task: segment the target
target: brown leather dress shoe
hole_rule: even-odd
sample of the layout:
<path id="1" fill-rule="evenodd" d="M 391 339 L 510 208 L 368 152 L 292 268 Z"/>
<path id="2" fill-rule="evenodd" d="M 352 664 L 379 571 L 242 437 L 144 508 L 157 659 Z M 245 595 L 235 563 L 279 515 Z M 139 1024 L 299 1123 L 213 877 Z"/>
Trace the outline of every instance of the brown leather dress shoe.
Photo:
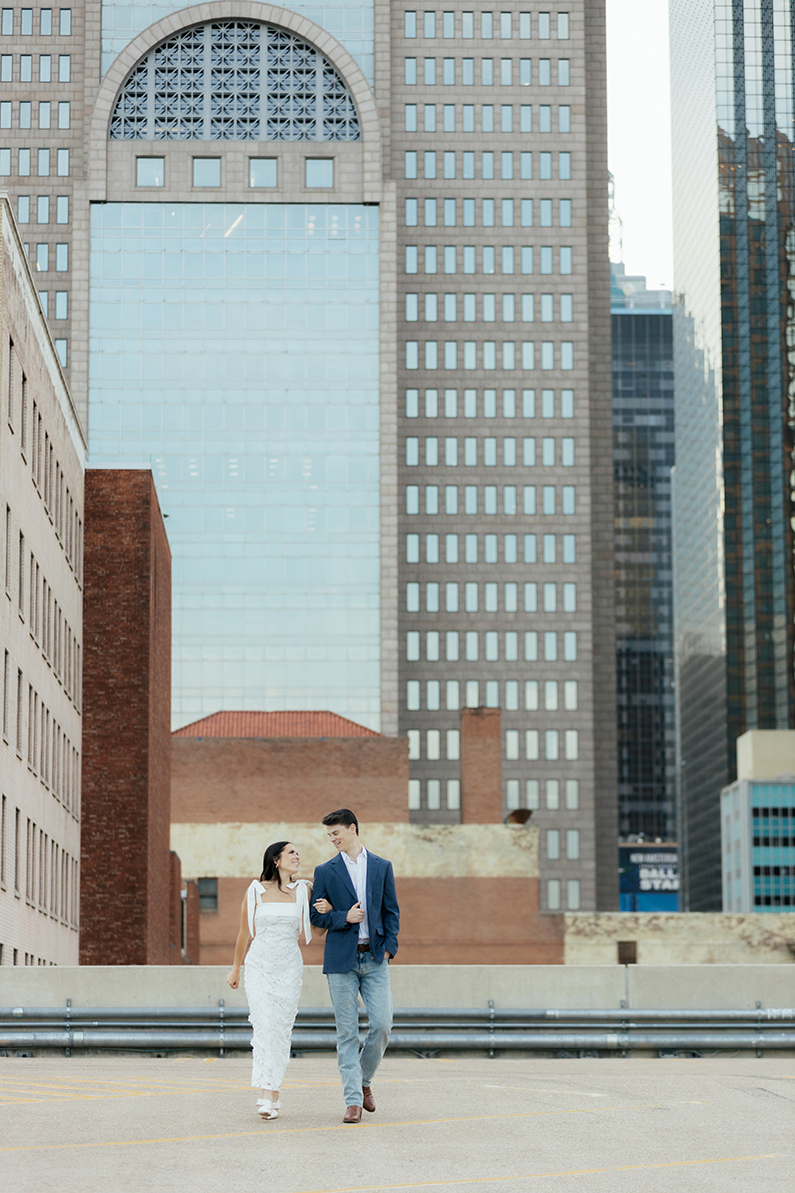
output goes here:
<path id="1" fill-rule="evenodd" d="M 376 1109 L 376 1103 L 370 1086 L 363 1086 L 363 1107 L 366 1112 L 373 1113 Z"/>
<path id="2" fill-rule="evenodd" d="M 361 1123 L 362 1115 L 362 1108 L 359 1106 L 347 1106 L 343 1119 L 343 1123 L 348 1124 L 357 1124 Z"/>

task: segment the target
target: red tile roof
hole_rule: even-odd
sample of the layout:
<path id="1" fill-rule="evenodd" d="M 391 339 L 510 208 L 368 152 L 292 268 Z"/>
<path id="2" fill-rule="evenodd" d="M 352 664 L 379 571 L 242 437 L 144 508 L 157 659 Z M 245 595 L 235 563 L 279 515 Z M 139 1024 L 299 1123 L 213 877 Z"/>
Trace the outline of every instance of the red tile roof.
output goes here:
<path id="1" fill-rule="evenodd" d="M 365 736 L 381 736 L 375 731 L 328 711 L 221 711 L 185 726 L 173 732 L 173 737 L 250 738 L 358 737 Z"/>

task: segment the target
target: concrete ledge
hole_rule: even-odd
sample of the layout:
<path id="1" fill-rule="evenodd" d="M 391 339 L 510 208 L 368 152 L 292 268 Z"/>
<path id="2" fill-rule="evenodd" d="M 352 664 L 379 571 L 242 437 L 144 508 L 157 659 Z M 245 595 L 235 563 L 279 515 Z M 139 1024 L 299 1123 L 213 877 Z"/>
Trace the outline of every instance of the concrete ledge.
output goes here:
<path id="1" fill-rule="evenodd" d="M 391 970 L 394 999 L 397 1007 L 486 1007 L 491 998 L 498 1008 L 618 1009 L 624 999 L 629 1008 L 755 1008 L 757 1000 L 765 1007 L 783 1007 L 795 1005 L 795 984 L 790 970 L 769 965 L 715 966 L 503 966 L 396 966 Z M 129 1007 L 168 1006 L 215 1007 L 222 998 L 228 1006 L 245 1006 L 244 990 L 231 991 L 225 981 L 228 966 L 164 967 L 0 967 L 0 1006 L 60 1006 L 70 997 L 73 1006 Z M 306 966 L 301 1006 L 330 1006 L 326 983 L 319 966 Z"/>

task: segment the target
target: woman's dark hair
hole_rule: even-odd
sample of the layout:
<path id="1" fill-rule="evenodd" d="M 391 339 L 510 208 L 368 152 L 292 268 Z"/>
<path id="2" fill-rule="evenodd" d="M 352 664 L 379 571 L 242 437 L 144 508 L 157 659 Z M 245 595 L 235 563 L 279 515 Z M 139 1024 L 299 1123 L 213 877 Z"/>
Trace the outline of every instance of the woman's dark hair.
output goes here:
<path id="1" fill-rule="evenodd" d="M 326 827 L 340 825 L 347 827 L 355 826 L 358 836 L 358 821 L 355 815 L 349 809 L 343 808 L 327 814 L 323 819 L 322 824 Z"/>
<path id="2" fill-rule="evenodd" d="M 263 866 L 260 878 L 260 882 L 272 881 L 276 880 L 280 890 L 282 890 L 278 865 L 278 859 L 285 848 L 290 842 L 285 840 L 276 842 L 268 846 L 263 857 Z"/>

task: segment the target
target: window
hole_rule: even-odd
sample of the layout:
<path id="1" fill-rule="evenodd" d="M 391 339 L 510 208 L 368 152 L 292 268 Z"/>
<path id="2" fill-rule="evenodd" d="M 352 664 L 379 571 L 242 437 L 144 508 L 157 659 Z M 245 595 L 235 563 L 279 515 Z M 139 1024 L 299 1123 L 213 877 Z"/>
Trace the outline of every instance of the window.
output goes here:
<path id="1" fill-rule="evenodd" d="M 417 34 L 417 30 L 416 11 L 406 11 L 404 14 L 404 36 L 407 38 L 416 38 Z"/>
<path id="2" fill-rule="evenodd" d="M 253 188 L 269 188 L 278 186 L 277 158 L 249 158 L 249 186 Z"/>
<path id="3" fill-rule="evenodd" d="M 69 265 L 69 245 L 63 243 L 55 245 L 56 253 L 56 271 L 60 272 L 64 272 L 68 271 Z"/>
<path id="4" fill-rule="evenodd" d="M 560 833 L 558 829 L 548 829 L 546 833 L 546 855 L 548 860 L 558 860 L 560 857 Z"/>
<path id="5" fill-rule="evenodd" d="M 417 779 L 410 779 L 408 782 L 408 806 L 410 810 L 419 810 L 421 807 L 421 781 Z"/>
<path id="6" fill-rule="evenodd" d="M 69 8 L 66 9 L 62 8 L 59 13 L 59 32 L 61 36 L 70 36 L 72 24 L 71 20 L 72 10 Z"/>
<path id="7" fill-rule="evenodd" d="M 426 57 L 424 60 L 424 82 L 426 86 L 431 86 L 436 84 L 436 59 L 433 57 Z"/>
<path id="8" fill-rule="evenodd" d="M 451 11 L 447 11 L 443 13 L 443 37 L 446 39 L 451 39 L 455 37 L 455 13 Z"/>
<path id="9" fill-rule="evenodd" d="M 571 152 L 560 152 L 558 155 L 558 178 L 561 180 L 571 180 Z"/>
<path id="10" fill-rule="evenodd" d="M 404 81 L 406 85 L 416 85 L 417 79 L 417 60 L 413 57 L 407 57 L 404 61 Z"/>
<path id="11" fill-rule="evenodd" d="M 426 11 L 424 14 L 424 38 L 435 38 L 436 34 L 436 16 L 435 11 Z"/>
<path id="12" fill-rule="evenodd" d="M 3 36 L 12 36 L 14 25 L 14 8 L 2 8 L 2 17 L 0 27 L 0 31 Z"/>
<path id="13" fill-rule="evenodd" d="M 570 106 L 566 105 L 560 105 L 558 109 L 558 131 L 561 133 L 569 133 L 571 130 L 571 122 L 570 118 L 571 110 Z"/>
<path id="14" fill-rule="evenodd" d="M 161 157 L 138 157 L 136 161 L 136 187 L 164 187 L 164 169 L 165 159 Z"/>
<path id="15" fill-rule="evenodd" d="M 305 164 L 306 171 L 305 178 L 305 184 L 307 188 L 331 189 L 334 185 L 334 158 L 307 158 Z"/>
<path id="16" fill-rule="evenodd" d="M 558 39 L 563 40 L 569 39 L 569 12 L 559 12 L 557 15 L 557 33 Z"/>
<path id="17" fill-rule="evenodd" d="M 410 132 L 417 132 L 417 104 L 406 104 L 404 110 L 404 130 Z"/>
<path id="18" fill-rule="evenodd" d="M 66 129 L 70 128 L 70 102 L 58 102 L 58 129 Z"/>
<path id="19" fill-rule="evenodd" d="M 30 36 L 33 32 L 33 10 L 29 8 L 21 8 L 21 16 L 20 33 L 24 36 Z"/>
<path id="20" fill-rule="evenodd" d="M 485 86 L 489 86 L 493 85 L 493 60 L 489 58 L 483 58 L 481 61 L 481 84 Z"/>
<path id="21" fill-rule="evenodd" d="M 71 78 L 71 55 L 59 55 L 59 61 L 58 76 L 59 82 L 69 82 Z"/>
<path id="22" fill-rule="evenodd" d="M 217 878 L 198 878 L 197 883 L 199 894 L 199 908 L 200 912 L 218 912 L 218 882 Z"/>
<path id="23" fill-rule="evenodd" d="M 109 138 L 127 140 L 227 140 L 360 141 L 361 133 L 356 106 L 340 74 L 317 49 L 293 33 L 255 21 L 217 21 L 181 30 L 148 52 L 131 71 L 121 89 L 110 119 Z M 225 64 L 224 80 L 205 90 L 201 81 L 217 59 Z M 317 103 L 294 102 L 296 95 L 322 95 Z M 260 105 L 268 114 L 266 124 L 260 117 Z M 265 94 L 261 95 L 260 78 L 265 79 Z M 334 185 L 307 181 L 307 185 Z"/>
<path id="24" fill-rule="evenodd" d="M 221 158 L 193 158 L 193 171 L 192 175 L 194 187 L 221 187 Z"/>
<path id="25" fill-rule="evenodd" d="M 52 59 L 50 55 L 40 55 L 39 60 L 39 81 L 48 83 L 52 81 Z"/>
<path id="26" fill-rule="evenodd" d="M 57 176 L 62 177 L 67 177 L 69 174 L 69 149 L 57 149 Z"/>

